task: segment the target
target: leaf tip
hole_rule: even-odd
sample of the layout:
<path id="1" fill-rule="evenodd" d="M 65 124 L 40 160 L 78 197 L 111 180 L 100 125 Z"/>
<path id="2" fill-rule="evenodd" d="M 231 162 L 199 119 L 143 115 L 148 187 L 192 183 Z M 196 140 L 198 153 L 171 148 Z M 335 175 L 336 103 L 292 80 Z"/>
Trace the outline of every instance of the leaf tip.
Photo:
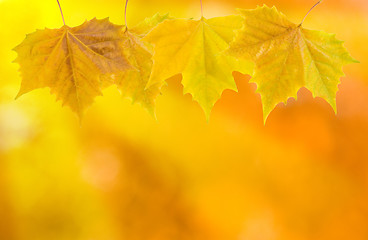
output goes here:
<path id="1" fill-rule="evenodd" d="M 262 103 L 263 117 L 263 122 L 265 126 L 267 119 L 268 121 L 269 116 L 274 109 L 276 108 L 277 104 L 265 104 L 265 102 L 266 102 L 262 96 L 261 94 Z"/>
<path id="2" fill-rule="evenodd" d="M 15 100 L 19 99 L 22 95 L 26 94 L 28 91 L 25 90 L 21 87 L 16 96 L 14 99 Z"/>
<path id="3" fill-rule="evenodd" d="M 360 61 L 352 57 L 351 56 L 350 63 L 362 63 Z"/>
<path id="4" fill-rule="evenodd" d="M 22 94 L 19 92 L 18 92 L 14 99 L 14 100 L 18 100 L 23 94 Z"/>
<path id="5" fill-rule="evenodd" d="M 147 111 L 152 118 L 157 122 L 158 122 L 158 120 L 156 112 L 154 107 L 149 107 L 151 108 L 146 108 Z"/>
<path id="6" fill-rule="evenodd" d="M 82 114 L 80 114 L 78 113 L 77 116 L 79 124 L 79 127 L 82 128 L 82 127 L 84 116 L 83 112 Z"/>
<path id="7" fill-rule="evenodd" d="M 209 124 L 211 116 L 211 110 L 209 111 L 204 110 L 206 121 L 207 124 Z"/>

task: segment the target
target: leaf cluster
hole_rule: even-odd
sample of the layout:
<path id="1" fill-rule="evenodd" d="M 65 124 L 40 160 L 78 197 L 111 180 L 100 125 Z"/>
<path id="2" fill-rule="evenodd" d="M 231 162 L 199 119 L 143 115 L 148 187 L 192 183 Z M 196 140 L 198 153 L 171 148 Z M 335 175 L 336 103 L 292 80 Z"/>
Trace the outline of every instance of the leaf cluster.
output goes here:
<path id="1" fill-rule="evenodd" d="M 81 117 L 85 111 L 93 102 L 95 97 L 101 95 L 103 89 L 113 84 L 117 85 L 122 95 L 141 105 L 155 116 L 155 101 L 165 81 L 176 74 L 182 74 L 182 83 L 184 87 L 184 93 L 190 93 L 195 101 L 200 104 L 208 119 L 214 105 L 225 89 L 238 90 L 231 72 L 236 71 L 252 76 L 252 81 L 256 83 L 263 102 L 263 110 L 265 119 L 278 103 L 285 102 L 291 97 L 295 97 L 300 87 L 306 87 L 316 96 L 324 98 L 336 111 L 336 94 L 344 65 L 355 61 L 335 36 L 324 32 L 304 29 L 301 24 L 292 23 L 274 7 L 263 6 L 252 10 L 240 10 L 240 15 L 195 20 L 189 19 L 177 19 L 164 15 L 157 14 L 134 27 L 130 28 L 113 24 L 107 19 L 99 20 L 93 19 L 73 28 L 65 25 L 58 29 L 49 29 L 39 30 L 28 35 L 23 42 L 14 49 L 18 54 L 16 61 L 20 66 L 22 81 L 18 97 L 37 88 L 49 87 L 51 92 L 65 105 L 69 107 Z"/>

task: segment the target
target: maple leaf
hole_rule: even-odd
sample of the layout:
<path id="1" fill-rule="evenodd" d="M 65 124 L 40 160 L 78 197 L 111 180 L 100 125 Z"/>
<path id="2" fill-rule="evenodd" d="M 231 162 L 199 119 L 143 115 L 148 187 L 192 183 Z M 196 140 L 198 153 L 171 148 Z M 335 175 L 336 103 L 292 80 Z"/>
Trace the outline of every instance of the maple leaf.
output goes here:
<path id="1" fill-rule="evenodd" d="M 282 102 L 286 103 L 289 97 L 297 98 L 297 92 L 301 87 L 305 87 L 311 91 L 314 97 L 322 97 L 331 105 L 336 113 L 336 93 L 338 90 L 339 79 L 344 75 L 342 71 L 342 66 L 349 63 L 358 62 L 352 58 L 344 47 L 342 41 L 337 40 L 333 34 L 329 34 L 324 32 L 304 29 L 301 24 L 295 24 L 291 22 L 281 13 L 275 7 L 271 8 L 264 5 L 253 10 L 239 10 L 245 19 L 243 28 L 238 31 L 237 35 L 228 52 L 234 56 L 253 60 L 256 64 L 254 76 L 251 81 L 255 82 L 258 86 L 257 90 L 261 95 L 263 106 L 263 112 L 266 120 L 269 114 L 278 103 Z"/>
<path id="2" fill-rule="evenodd" d="M 142 41 L 141 38 L 145 36 L 151 29 L 161 22 L 168 18 L 168 14 L 164 15 L 157 14 L 151 18 L 147 18 L 143 22 L 132 28 L 126 28 L 124 32 L 124 38 L 122 42 L 122 46 L 124 54 L 130 65 L 134 66 L 134 69 L 124 72 L 120 75 L 116 76 L 114 82 L 118 87 L 122 95 L 131 99 L 135 102 L 141 104 L 151 115 L 155 115 L 154 109 L 155 105 L 155 101 L 160 92 L 163 83 L 157 83 L 147 88 L 146 88 L 151 72 L 153 62 L 152 61 L 152 47 L 147 43 Z"/>
<path id="3" fill-rule="evenodd" d="M 149 80 L 148 87 L 161 82 L 177 74 L 182 73 L 183 78 L 182 83 L 184 87 L 184 93 L 190 93 L 195 101 L 197 101 L 203 108 L 208 119 L 212 108 L 217 100 L 221 97 L 221 93 L 226 89 L 237 90 L 235 82 L 232 76 L 232 71 L 239 71 L 243 73 L 251 73 L 253 69 L 253 64 L 249 61 L 240 61 L 223 53 L 228 47 L 234 36 L 234 30 L 242 27 L 242 20 L 241 16 L 227 16 L 208 19 L 203 18 L 196 20 L 177 19 L 164 21 L 151 31 L 144 39 L 154 45 L 153 66 L 151 75 Z"/>
<path id="4" fill-rule="evenodd" d="M 108 74 L 119 73 L 128 69 L 131 67 L 123 55 L 120 43 L 122 38 L 122 27 L 111 23 L 108 19 L 98 20 L 95 18 L 82 24 L 82 25 L 72 28 L 65 25 L 59 29 L 50 29 L 38 30 L 34 33 L 28 34 L 24 41 L 13 49 L 19 54 L 15 62 L 19 63 L 22 77 L 21 87 L 19 92 L 17 98 L 26 93 L 35 89 L 40 88 L 49 87 L 51 92 L 57 96 L 57 100 L 62 100 L 63 104 L 68 106 L 81 117 L 86 107 L 92 104 L 95 97 L 102 94 L 102 82 L 100 78 L 101 74 Z"/>

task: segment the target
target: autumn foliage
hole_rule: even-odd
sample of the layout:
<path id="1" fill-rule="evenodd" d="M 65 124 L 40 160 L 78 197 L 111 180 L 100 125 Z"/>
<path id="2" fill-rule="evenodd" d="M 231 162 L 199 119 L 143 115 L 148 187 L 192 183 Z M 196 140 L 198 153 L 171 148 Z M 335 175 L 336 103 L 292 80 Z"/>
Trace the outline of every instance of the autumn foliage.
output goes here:
<path id="1" fill-rule="evenodd" d="M 261 240 L 368 240 L 368 47 L 368 1 L 325 0 L 304 17 L 317 0 L 203 0 L 203 15 L 199 0 L 131 0 L 124 19 L 124 0 L 60 0 L 65 19 L 65 27 L 56 1 L 0 0 L 0 240 Z"/>
<path id="2" fill-rule="evenodd" d="M 51 30 L 47 29 L 28 35 L 24 42 L 15 48 L 18 53 L 17 61 L 20 65 L 23 78 L 22 86 L 18 96 L 37 88 L 50 87 L 52 92 L 82 118 L 85 109 L 92 104 L 94 98 L 101 94 L 102 87 L 109 81 L 118 85 L 123 94 L 140 103 L 154 115 L 154 102 L 164 81 L 177 74 L 182 74 L 183 78 L 184 93 L 190 93 L 195 101 L 201 105 L 208 119 L 212 109 L 224 90 L 228 89 L 236 91 L 236 85 L 231 72 L 236 71 L 253 76 L 252 81 L 256 83 L 261 94 L 265 119 L 278 103 L 287 101 L 291 97 L 295 97 L 300 88 L 307 87 L 315 96 L 324 98 L 336 110 L 336 93 L 344 64 L 356 62 L 334 36 L 323 32 L 303 29 L 301 24 L 292 23 L 274 7 L 263 6 L 253 10 L 241 10 L 242 15 L 206 19 L 202 16 L 200 20 L 171 19 L 157 15 L 140 23 L 136 30 L 112 24 L 107 20 L 91 20 L 78 27 L 72 28 L 65 25 L 60 29 Z M 257 66 L 254 71 L 253 61 Z M 145 30 L 140 32 L 139 27 Z"/>

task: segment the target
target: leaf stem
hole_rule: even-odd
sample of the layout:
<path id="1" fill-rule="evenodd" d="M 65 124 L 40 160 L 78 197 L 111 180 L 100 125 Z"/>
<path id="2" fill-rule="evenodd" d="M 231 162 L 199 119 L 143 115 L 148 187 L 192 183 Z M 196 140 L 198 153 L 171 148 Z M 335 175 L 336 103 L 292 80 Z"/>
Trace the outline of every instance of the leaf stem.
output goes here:
<path id="1" fill-rule="evenodd" d="M 59 0 L 57 0 L 57 1 L 61 14 L 64 25 L 65 26 L 66 25 L 64 17 L 61 6 Z"/>
<path id="2" fill-rule="evenodd" d="M 203 18 L 203 5 L 202 0 L 200 0 L 201 10 L 201 18 Z"/>
<path id="3" fill-rule="evenodd" d="M 128 0 L 126 0 L 125 7 L 124 17 L 125 21 L 125 25 L 126 29 L 128 29 L 127 24 L 127 14 Z"/>
<path id="4" fill-rule="evenodd" d="M 302 25 L 309 14 L 316 6 L 320 4 L 323 0 L 319 0 L 308 12 L 305 16 L 300 24 L 300 27 Z"/>

